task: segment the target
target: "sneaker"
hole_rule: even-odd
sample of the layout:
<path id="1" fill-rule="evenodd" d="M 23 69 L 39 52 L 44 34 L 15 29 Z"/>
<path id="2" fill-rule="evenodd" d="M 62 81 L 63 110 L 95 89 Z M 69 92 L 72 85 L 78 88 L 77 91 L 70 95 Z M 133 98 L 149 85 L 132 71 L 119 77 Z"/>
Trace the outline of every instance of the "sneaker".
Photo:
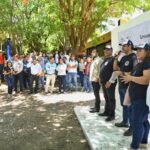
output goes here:
<path id="1" fill-rule="evenodd" d="M 128 124 L 124 123 L 125 122 L 121 122 L 119 123 L 115 123 L 115 126 L 118 127 L 123 127 L 128 128 Z"/>
<path id="2" fill-rule="evenodd" d="M 124 136 L 131 136 L 132 135 L 132 131 L 130 127 L 128 130 L 124 132 Z"/>

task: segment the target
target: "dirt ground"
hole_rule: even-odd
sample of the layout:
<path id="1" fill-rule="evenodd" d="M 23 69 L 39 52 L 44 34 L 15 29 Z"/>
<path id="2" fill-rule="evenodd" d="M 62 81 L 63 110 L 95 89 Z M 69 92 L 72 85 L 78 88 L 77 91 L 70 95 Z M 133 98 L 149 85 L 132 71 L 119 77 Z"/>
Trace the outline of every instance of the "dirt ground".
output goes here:
<path id="1" fill-rule="evenodd" d="M 34 96 L 30 96 L 27 94 L 21 94 L 23 95 L 18 94 L 13 101 L 8 101 L 7 98 L 6 89 L 0 90 L 0 150 L 91 150 L 87 142 L 73 110 L 74 106 L 79 105 L 88 105 L 92 102 L 88 102 L 72 103 L 68 102 L 52 104 L 45 104 L 35 100 Z"/>

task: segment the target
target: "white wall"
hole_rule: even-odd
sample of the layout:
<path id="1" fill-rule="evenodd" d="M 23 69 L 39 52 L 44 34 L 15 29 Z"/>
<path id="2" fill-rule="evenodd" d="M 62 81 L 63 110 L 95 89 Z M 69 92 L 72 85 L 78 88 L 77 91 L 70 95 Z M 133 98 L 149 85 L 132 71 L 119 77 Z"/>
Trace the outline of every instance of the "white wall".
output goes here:
<path id="1" fill-rule="evenodd" d="M 150 11 L 146 12 L 134 19 L 129 21 L 129 22 L 124 25 L 122 25 L 118 27 L 113 30 L 111 36 L 112 46 L 114 50 L 114 52 L 120 50 L 118 45 L 120 41 L 121 37 L 122 39 L 123 37 L 128 35 L 130 40 L 132 40 L 134 44 L 135 42 L 137 45 L 137 40 L 141 38 L 140 37 L 141 32 L 143 32 L 149 34 L 150 34 L 150 25 L 149 23 L 149 27 L 148 25 L 147 27 L 148 21 L 150 24 L 150 12 Z M 149 36 L 147 40 L 146 38 L 146 42 L 149 41 L 148 43 L 150 43 L 150 38 Z M 133 31 L 136 28 L 137 30 L 139 29 L 140 31 Z M 136 40 L 134 37 L 138 36 L 137 35 L 139 36 L 138 39 L 136 37 Z M 145 23 L 146 23 L 144 26 L 142 25 Z M 131 31 L 132 31 L 134 32 L 128 32 Z"/>

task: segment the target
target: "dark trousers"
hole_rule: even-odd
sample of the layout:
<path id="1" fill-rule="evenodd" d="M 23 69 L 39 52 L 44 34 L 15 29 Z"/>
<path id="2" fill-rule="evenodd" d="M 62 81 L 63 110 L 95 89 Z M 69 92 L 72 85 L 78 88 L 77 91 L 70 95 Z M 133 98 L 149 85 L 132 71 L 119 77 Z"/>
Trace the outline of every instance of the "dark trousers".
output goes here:
<path id="1" fill-rule="evenodd" d="M 66 75 L 61 75 L 63 76 L 59 75 L 58 77 L 59 91 L 60 92 L 61 92 L 63 88 L 63 92 L 66 92 Z"/>
<path id="2" fill-rule="evenodd" d="M 39 77 L 40 76 L 35 75 L 31 75 L 30 82 L 30 92 L 33 93 L 33 84 L 35 80 L 35 84 L 34 91 L 36 94 L 38 91 Z"/>
<path id="3" fill-rule="evenodd" d="M 22 72 L 13 76 L 14 78 L 14 91 L 18 92 L 17 91 L 17 85 L 19 80 L 20 91 L 23 91 L 23 81 Z"/>
<path id="4" fill-rule="evenodd" d="M 6 78 L 8 86 L 8 94 L 12 94 L 13 86 L 13 76 L 7 76 Z"/>
<path id="5" fill-rule="evenodd" d="M 79 71 L 79 73 L 78 73 L 80 77 L 81 88 L 82 87 L 84 86 L 84 76 L 83 72 Z"/>
<path id="6" fill-rule="evenodd" d="M 119 90 L 119 92 L 121 105 L 123 109 L 123 122 L 126 124 L 130 123 L 130 128 L 132 125 L 131 121 L 132 122 L 131 114 L 131 110 L 132 110 L 131 106 L 124 106 L 123 104 L 125 96 L 125 95 L 127 88 L 121 87 L 120 85 Z"/>
<path id="7" fill-rule="evenodd" d="M 139 148 L 139 144 L 142 143 L 142 144 L 146 144 L 148 143 L 149 127 L 150 127 L 149 125 L 148 116 L 149 112 L 149 108 L 146 104 L 146 100 L 142 99 L 138 100 L 132 101 L 132 129 L 133 133 L 131 146 L 133 149 L 137 149 Z"/>
<path id="8" fill-rule="evenodd" d="M 111 84 L 110 88 L 106 88 L 104 83 L 103 85 L 102 83 L 102 87 L 105 100 L 105 104 L 104 113 L 108 114 L 108 116 L 113 117 L 115 117 L 115 110 L 116 106 L 115 91 L 116 83 L 112 84 Z"/>
<path id="9" fill-rule="evenodd" d="M 100 110 L 100 92 L 99 94 L 100 90 L 100 86 L 99 82 L 92 82 L 93 90 L 95 98 L 95 108 L 98 110 Z"/>
<path id="10" fill-rule="evenodd" d="M 4 65 L 2 64 L 0 64 L 0 80 L 3 81 L 4 81 L 4 77 L 3 72 Z"/>
<path id="11" fill-rule="evenodd" d="M 23 83 L 24 89 L 28 89 L 30 86 L 30 73 L 23 72 Z"/>

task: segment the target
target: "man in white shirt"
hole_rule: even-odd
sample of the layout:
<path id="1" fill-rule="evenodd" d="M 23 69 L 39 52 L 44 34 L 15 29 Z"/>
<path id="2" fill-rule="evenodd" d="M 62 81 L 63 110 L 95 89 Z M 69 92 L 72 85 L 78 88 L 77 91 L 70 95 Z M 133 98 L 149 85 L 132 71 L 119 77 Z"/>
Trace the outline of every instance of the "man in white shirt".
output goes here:
<path id="1" fill-rule="evenodd" d="M 17 92 L 17 84 L 19 79 L 20 91 L 21 93 L 23 90 L 23 73 L 22 75 L 23 71 L 23 63 L 20 59 L 19 61 L 19 56 L 16 54 L 14 57 L 13 70 L 14 84 L 14 90 L 16 94 Z"/>
<path id="2" fill-rule="evenodd" d="M 91 108 L 90 112 L 92 113 L 96 113 L 100 111 L 100 92 L 99 94 L 100 90 L 100 80 L 99 76 L 100 72 L 100 65 L 102 64 L 103 60 L 99 57 L 96 49 L 93 49 L 91 54 L 93 58 L 93 61 L 90 68 L 90 74 L 89 78 L 90 76 L 90 81 L 92 82 L 93 90 L 95 98 L 95 104 L 94 108 Z"/>
<path id="3" fill-rule="evenodd" d="M 35 85 L 34 92 L 37 93 L 38 91 L 39 76 L 42 71 L 41 65 L 40 65 L 36 59 L 34 60 L 33 61 L 31 65 L 31 72 L 30 87 L 30 93 L 28 94 L 32 94 L 33 92 L 33 84 L 35 80 Z"/>
<path id="4" fill-rule="evenodd" d="M 68 75 L 69 82 L 68 80 L 69 84 L 69 90 L 71 93 L 72 89 L 72 80 L 74 82 L 75 86 L 75 90 L 78 91 L 77 75 L 77 71 L 78 63 L 75 59 L 75 57 L 76 56 L 72 55 L 70 60 L 67 65 Z"/>

